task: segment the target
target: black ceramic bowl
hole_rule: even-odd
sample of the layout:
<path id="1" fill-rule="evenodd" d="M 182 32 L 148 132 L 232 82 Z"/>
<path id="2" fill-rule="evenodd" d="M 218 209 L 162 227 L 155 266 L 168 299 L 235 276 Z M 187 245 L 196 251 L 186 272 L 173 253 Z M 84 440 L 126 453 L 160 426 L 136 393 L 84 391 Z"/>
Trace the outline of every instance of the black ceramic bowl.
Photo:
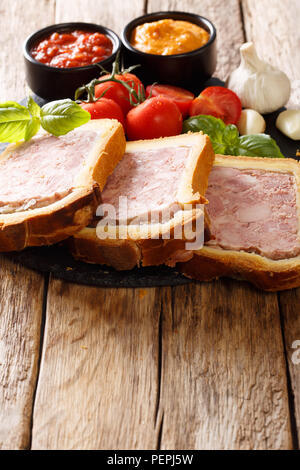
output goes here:
<path id="1" fill-rule="evenodd" d="M 39 62 L 34 59 L 31 54 L 32 48 L 42 40 L 50 35 L 54 32 L 66 32 L 78 29 L 81 30 L 99 32 L 109 37 L 113 44 L 113 51 L 111 56 L 103 61 L 99 62 L 105 69 L 110 70 L 118 52 L 121 48 L 121 42 L 118 36 L 114 32 L 107 28 L 99 25 L 81 22 L 67 23 L 52 25 L 40 30 L 28 37 L 24 44 L 24 49 L 23 49 L 25 61 L 26 78 L 29 86 L 36 95 L 48 100 L 55 99 L 70 98 L 74 99 L 74 94 L 77 88 L 87 83 L 101 74 L 98 66 L 94 64 L 89 66 L 69 68 L 57 68 L 46 65 Z"/>
<path id="2" fill-rule="evenodd" d="M 142 65 L 134 72 L 146 85 L 156 82 L 163 84 L 169 84 L 185 88 L 198 93 L 201 89 L 205 81 L 211 78 L 216 68 L 217 55 L 216 50 L 216 30 L 213 24 L 207 19 L 198 15 L 184 12 L 174 11 L 166 11 L 149 14 L 136 18 L 128 24 L 123 31 L 122 35 L 124 64 L 126 67 L 137 64 Z M 161 20 L 164 19 L 184 20 L 200 26 L 209 32 L 210 36 L 208 43 L 198 49 L 187 53 L 175 55 L 155 55 L 142 52 L 131 46 L 130 42 L 131 34 L 134 28 L 144 23 Z"/>

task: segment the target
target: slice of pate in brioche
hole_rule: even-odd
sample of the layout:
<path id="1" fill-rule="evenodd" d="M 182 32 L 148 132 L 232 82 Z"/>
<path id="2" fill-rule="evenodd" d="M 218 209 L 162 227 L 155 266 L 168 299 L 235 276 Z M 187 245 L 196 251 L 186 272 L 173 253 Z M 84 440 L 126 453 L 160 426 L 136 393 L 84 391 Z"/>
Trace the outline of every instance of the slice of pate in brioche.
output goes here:
<path id="1" fill-rule="evenodd" d="M 273 291 L 288 289 L 300 286 L 300 166 L 297 161 L 290 159 L 281 159 L 238 157 L 216 155 L 215 164 L 210 175 L 208 189 L 206 194 L 209 201 L 208 212 L 211 222 L 211 230 L 215 238 L 207 243 L 201 250 L 195 252 L 193 259 L 188 262 L 178 264 L 177 269 L 189 277 L 198 280 L 207 281 L 224 276 L 247 280 L 264 290 Z"/>
<path id="2" fill-rule="evenodd" d="M 193 255 L 186 248 L 186 243 L 190 236 L 188 227 L 200 226 L 201 233 L 192 236 L 204 239 L 204 226 L 206 222 L 206 234 L 210 233 L 203 205 L 208 201 L 204 197 L 207 186 L 209 174 L 214 160 L 214 153 L 209 137 L 200 133 L 172 137 L 127 143 L 125 155 L 109 178 L 102 194 L 103 204 L 115 210 L 115 222 L 103 227 L 100 222 L 77 233 L 70 242 L 71 251 L 76 258 L 87 262 L 110 265 L 119 270 L 131 269 L 135 266 L 147 266 L 172 263 L 174 259 L 188 259 Z"/>

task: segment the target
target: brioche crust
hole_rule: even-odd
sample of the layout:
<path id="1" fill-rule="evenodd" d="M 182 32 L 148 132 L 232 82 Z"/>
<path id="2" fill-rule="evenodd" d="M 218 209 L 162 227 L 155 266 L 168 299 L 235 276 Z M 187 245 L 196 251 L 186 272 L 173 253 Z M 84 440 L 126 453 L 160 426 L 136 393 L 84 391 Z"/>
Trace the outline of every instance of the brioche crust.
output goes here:
<path id="1" fill-rule="evenodd" d="M 149 225 L 119 225 L 116 238 L 116 227 L 107 227 L 105 231 L 107 237 L 104 241 L 97 237 L 96 228 L 86 228 L 77 233 L 68 243 L 71 252 L 75 258 L 88 263 L 109 265 L 118 270 L 129 270 L 136 266 L 153 266 L 167 263 L 177 252 L 184 253 L 187 241 L 192 242 L 184 237 L 175 240 L 176 229 L 186 226 L 193 226 L 200 218 L 204 218 L 205 234 L 206 240 L 210 239 L 210 228 L 209 219 L 205 210 L 196 208 L 196 205 L 208 203 L 204 195 L 207 188 L 209 175 L 214 159 L 214 152 L 209 137 L 201 133 L 191 134 L 162 139 L 156 139 L 147 141 L 129 142 L 126 147 L 126 152 L 132 152 L 140 148 L 144 149 L 184 145 L 190 145 L 192 150 L 188 158 L 184 174 L 179 184 L 176 204 L 182 207 L 186 204 L 191 204 L 191 210 L 178 211 L 171 220 L 165 223 Z M 122 239 L 117 235 L 130 228 L 130 232 L 126 239 Z M 170 239 L 163 239 L 166 233 L 170 233 Z"/>
<path id="2" fill-rule="evenodd" d="M 257 287 L 267 291 L 274 291 L 285 290 L 295 288 L 300 286 L 300 256 L 290 259 L 276 260 L 272 260 L 258 254 L 231 250 L 225 250 L 218 247 L 212 247 L 206 246 L 196 252 L 191 260 L 185 263 L 178 263 L 176 267 L 178 270 L 189 278 L 201 281 L 210 281 L 224 276 L 249 281 Z M 267 171 L 286 172 L 290 173 L 294 175 L 297 187 L 297 195 L 298 219 L 300 220 L 299 206 L 300 188 L 300 165 L 296 160 L 290 159 L 278 159 L 224 156 L 216 155 L 215 165 L 251 169 L 263 169 Z"/>
<path id="3" fill-rule="evenodd" d="M 122 126 L 117 121 L 111 120 L 91 121 L 79 129 L 84 130 L 98 130 L 100 134 L 86 160 L 83 169 L 76 178 L 73 191 L 65 197 L 45 207 L 24 211 L 0 215 L 0 252 L 19 251 L 30 246 L 50 245 L 66 239 L 85 227 L 90 223 L 101 200 L 100 190 L 104 187 L 107 178 L 124 154 L 125 146 L 125 138 Z M 10 145 L 0 157 L 0 159 L 9 158 L 9 154 L 15 149 L 16 145 Z"/>
<path id="4" fill-rule="evenodd" d="M 195 240 L 187 240 L 183 235 L 182 239 L 174 239 L 177 227 L 182 228 L 182 222 L 181 215 L 177 214 L 178 215 L 166 224 L 159 224 L 153 227 L 152 236 L 158 238 L 141 238 L 140 226 L 133 227 L 137 239 L 129 238 L 125 239 L 117 238 L 118 239 L 109 238 L 102 240 L 98 237 L 96 228 L 88 227 L 83 229 L 66 242 L 72 254 L 76 259 L 93 264 L 103 264 L 111 266 L 120 271 L 133 269 L 136 266 L 155 266 L 168 263 L 177 252 L 184 253 L 187 241 L 191 243 Z M 185 212 L 185 222 L 194 228 L 196 223 L 199 218 L 203 219 L 203 210 L 199 209 Z M 163 239 L 164 233 L 170 233 L 170 239 Z M 111 231 L 110 237 L 112 237 L 112 228 L 107 232 Z M 189 258 L 193 257 L 191 252 Z"/>
<path id="5" fill-rule="evenodd" d="M 290 260 L 271 260 L 256 254 L 222 250 L 213 248 L 204 247 L 203 249 L 197 252 L 191 260 L 185 263 L 178 263 L 176 269 L 187 277 L 193 279 L 200 281 L 211 281 L 223 277 L 230 277 L 236 279 L 245 280 L 250 282 L 260 289 L 267 291 L 276 291 L 292 289 L 300 286 L 300 256 Z"/>

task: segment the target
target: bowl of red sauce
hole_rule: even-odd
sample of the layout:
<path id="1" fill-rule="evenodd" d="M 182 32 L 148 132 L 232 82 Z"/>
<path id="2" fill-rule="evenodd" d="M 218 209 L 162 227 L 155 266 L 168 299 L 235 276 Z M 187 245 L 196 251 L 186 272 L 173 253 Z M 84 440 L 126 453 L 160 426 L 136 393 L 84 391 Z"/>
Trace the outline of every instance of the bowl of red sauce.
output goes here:
<path id="1" fill-rule="evenodd" d="M 100 76 L 101 71 L 100 66 L 110 71 L 118 53 L 121 48 L 121 42 L 116 33 L 109 29 L 100 25 L 78 22 L 76 23 L 66 23 L 49 26 L 36 32 L 27 38 L 24 45 L 24 53 L 26 77 L 29 86 L 35 94 L 47 100 L 69 98 L 74 99 L 74 95 L 77 88 Z"/>

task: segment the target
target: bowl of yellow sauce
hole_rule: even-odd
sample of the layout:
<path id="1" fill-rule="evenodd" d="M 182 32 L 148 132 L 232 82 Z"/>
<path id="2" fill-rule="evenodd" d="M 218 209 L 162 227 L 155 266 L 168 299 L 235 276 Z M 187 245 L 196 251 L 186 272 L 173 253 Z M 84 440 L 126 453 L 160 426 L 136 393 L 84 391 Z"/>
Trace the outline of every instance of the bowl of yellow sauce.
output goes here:
<path id="1" fill-rule="evenodd" d="M 158 12 L 142 16 L 132 21 L 125 27 L 122 36 L 124 66 L 141 65 L 134 71 L 146 85 L 156 82 L 180 86 L 195 92 L 200 91 L 204 82 L 212 76 L 216 68 L 216 30 L 213 24 L 207 19 L 198 15 L 184 12 L 172 11 L 167 12 Z"/>
<path id="2" fill-rule="evenodd" d="M 161 55 L 173 55 L 182 54 L 196 50 L 207 44 L 210 38 L 210 33 L 202 27 L 189 21 L 178 20 L 168 18 L 142 24 L 135 27 L 132 32 L 130 42 L 132 46 L 140 51 L 150 54 Z"/>

